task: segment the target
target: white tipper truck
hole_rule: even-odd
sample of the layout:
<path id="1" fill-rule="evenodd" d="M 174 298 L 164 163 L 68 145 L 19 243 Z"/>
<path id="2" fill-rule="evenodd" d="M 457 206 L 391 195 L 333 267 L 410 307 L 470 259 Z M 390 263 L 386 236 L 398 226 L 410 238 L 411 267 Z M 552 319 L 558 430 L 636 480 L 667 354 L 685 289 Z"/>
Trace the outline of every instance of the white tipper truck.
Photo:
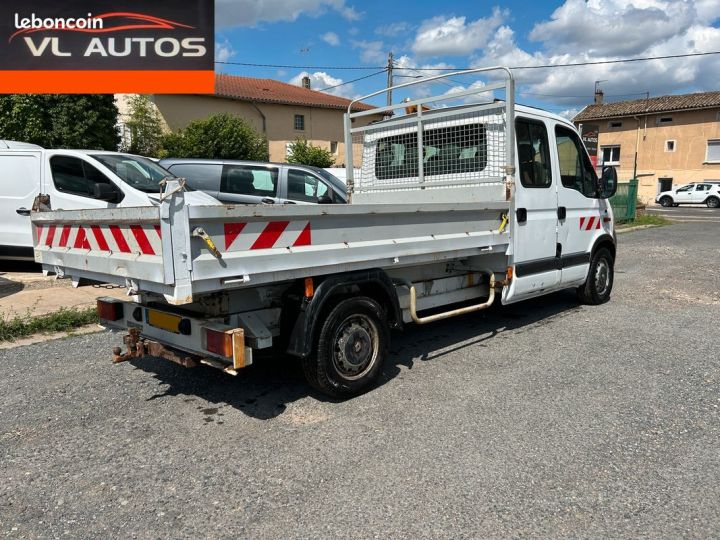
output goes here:
<path id="1" fill-rule="evenodd" d="M 145 355 L 168 359 L 188 367 L 206 364 L 233 374 L 252 363 L 253 351 L 272 347 L 298 358 L 310 385 L 334 397 L 352 396 L 373 386 L 387 356 L 391 330 L 488 308 L 499 295 L 503 305 L 573 287 L 583 303 L 602 304 L 611 296 L 616 245 L 612 211 L 608 199 L 616 190 L 617 174 L 609 167 L 598 177 L 574 125 L 557 115 L 514 104 L 514 80 L 510 69 L 499 67 L 456 72 L 401 85 L 359 98 L 364 99 L 423 82 L 460 75 L 492 72 L 491 84 L 448 95 L 421 98 L 381 108 L 345 114 L 345 155 L 350 205 L 188 205 L 181 180 L 168 181 L 159 207 L 34 212 L 32 216 L 35 256 L 46 272 L 81 283 L 89 281 L 126 285 L 130 301 L 98 298 L 98 313 L 104 326 L 126 330 L 124 351 L 118 346 L 113 352 L 116 363 Z M 368 114 L 386 113 L 387 120 L 355 127 L 352 120 Z M 477 101 L 481 92 L 504 92 L 504 100 Z M 449 98 L 461 104 L 447 107 Z"/>

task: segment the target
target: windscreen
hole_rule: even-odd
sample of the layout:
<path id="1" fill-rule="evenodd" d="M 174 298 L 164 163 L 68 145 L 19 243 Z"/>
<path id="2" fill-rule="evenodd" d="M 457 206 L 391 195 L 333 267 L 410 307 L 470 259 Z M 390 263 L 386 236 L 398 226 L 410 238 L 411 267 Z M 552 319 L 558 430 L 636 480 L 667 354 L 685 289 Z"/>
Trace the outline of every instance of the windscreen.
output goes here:
<path id="1" fill-rule="evenodd" d="M 134 188 L 147 193 L 159 193 L 161 189 L 160 182 L 166 178 L 175 178 L 173 174 L 151 160 L 137 156 L 118 154 L 100 154 L 91 156 L 112 171 L 120 178 L 129 185 Z"/>

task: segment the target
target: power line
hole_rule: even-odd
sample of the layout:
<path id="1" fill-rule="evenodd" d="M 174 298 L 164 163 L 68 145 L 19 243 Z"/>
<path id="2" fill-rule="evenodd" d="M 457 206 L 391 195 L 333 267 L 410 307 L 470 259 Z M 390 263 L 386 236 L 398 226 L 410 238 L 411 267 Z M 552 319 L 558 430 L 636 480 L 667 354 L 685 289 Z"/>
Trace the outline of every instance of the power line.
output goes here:
<path id="1" fill-rule="evenodd" d="M 302 69 L 306 70 L 313 69 L 338 70 L 363 70 L 367 71 L 372 70 L 379 70 L 377 69 L 385 70 L 386 66 L 372 66 L 368 67 L 352 66 L 311 66 L 293 65 L 271 64 L 236 62 L 225 62 L 215 61 L 215 64 L 222 65 L 230 65 L 250 67 L 275 68 L 292 69 Z"/>
<path id="2" fill-rule="evenodd" d="M 509 68 L 514 70 L 531 69 L 540 69 L 560 67 L 571 67 L 625 63 L 658 60 L 707 56 L 720 54 L 720 51 L 711 51 L 709 52 L 693 53 L 648 57 L 642 57 L 612 60 L 594 61 L 559 64 L 550 64 L 523 66 L 515 66 Z M 334 66 L 320 65 L 316 66 L 308 65 L 272 64 L 237 62 L 224 62 L 216 61 L 215 64 L 220 65 L 230 65 L 250 67 L 297 69 L 353 70 L 385 70 L 387 66 Z M 450 68 L 409 68 L 395 67 L 395 69 L 402 70 L 429 71 L 452 71 L 472 69 L 468 67 Z"/>
<path id="3" fill-rule="evenodd" d="M 587 98 L 589 95 L 563 95 L 551 94 L 533 93 L 529 92 L 519 91 L 521 95 L 535 96 L 546 97 L 571 98 Z M 647 95 L 647 92 L 637 92 L 639 93 L 617 94 L 604 94 L 604 98 L 617 97 L 624 97 L 640 95 Z"/>
<path id="4" fill-rule="evenodd" d="M 381 74 L 386 72 L 388 70 L 384 69 L 372 74 L 361 77 L 348 81 L 333 86 L 327 87 L 317 91 L 323 92 L 332 89 L 344 86 L 349 84 Z"/>
<path id="5" fill-rule="evenodd" d="M 720 51 L 710 51 L 712 52 L 693 53 L 648 57 L 642 57 L 612 60 L 593 61 L 559 64 L 550 64 L 523 66 L 513 66 L 508 69 L 517 70 L 542 69 L 560 67 L 573 67 L 593 65 L 615 64 L 646 61 L 672 59 L 694 57 L 714 55 L 720 54 Z M 452 71 L 472 69 L 468 67 L 460 68 L 395 68 L 398 69 L 408 69 L 416 71 Z"/>

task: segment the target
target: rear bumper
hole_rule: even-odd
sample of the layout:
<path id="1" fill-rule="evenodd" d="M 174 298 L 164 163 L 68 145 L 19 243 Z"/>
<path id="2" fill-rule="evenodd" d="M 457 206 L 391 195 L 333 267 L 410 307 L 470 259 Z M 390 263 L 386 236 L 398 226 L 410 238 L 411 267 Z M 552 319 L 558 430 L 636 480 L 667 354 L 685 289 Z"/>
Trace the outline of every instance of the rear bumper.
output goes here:
<path id="1" fill-rule="evenodd" d="M 224 324 L 221 319 L 204 319 L 178 315 L 133 302 L 125 301 L 110 297 L 102 297 L 98 299 L 98 306 L 102 302 L 113 305 L 116 309 L 113 321 L 100 314 L 100 324 L 105 327 L 118 330 L 127 330 L 128 334 L 124 337 L 125 353 L 117 346 L 113 352 L 113 362 L 121 362 L 148 355 L 163 358 L 187 367 L 194 367 L 200 364 L 205 364 L 233 374 L 239 370 L 252 364 L 252 349 L 245 344 L 244 332 L 242 328 L 233 328 Z M 232 345 L 229 356 L 217 354 L 208 349 L 207 331 L 225 334 Z M 180 324 L 173 330 L 167 321 L 179 320 Z"/>

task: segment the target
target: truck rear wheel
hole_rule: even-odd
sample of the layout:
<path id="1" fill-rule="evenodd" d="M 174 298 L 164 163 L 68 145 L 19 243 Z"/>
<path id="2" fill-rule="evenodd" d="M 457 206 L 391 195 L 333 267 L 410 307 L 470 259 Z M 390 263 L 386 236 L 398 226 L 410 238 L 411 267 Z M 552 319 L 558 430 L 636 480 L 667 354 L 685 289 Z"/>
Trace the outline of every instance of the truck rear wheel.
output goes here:
<path id="1" fill-rule="evenodd" d="M 350 397 L 361 393 L 370 388 L 379 375 L 386 357 L 389 343 L 389 330 L 385 313 L 375 300 L 367 297 L 356 297 L 343 300 L 329 312 L 322 324 L 317 343 L 316 354 L 303 359 L 303 370 L 308 383 L 319 391 L 334 397 Z"/>
<path id="2" fill-rule="evenodd" d="M 583 303 L 591 305 L 598 305 L 608 301 L 612 290 L 614 278 L 614 259 L 610 251 L 606 247 L 601 247 L 595 251 L 591 259 L 589 271 L 585 284 L 581 286 L 577 289 L 578 297 Z"/>

